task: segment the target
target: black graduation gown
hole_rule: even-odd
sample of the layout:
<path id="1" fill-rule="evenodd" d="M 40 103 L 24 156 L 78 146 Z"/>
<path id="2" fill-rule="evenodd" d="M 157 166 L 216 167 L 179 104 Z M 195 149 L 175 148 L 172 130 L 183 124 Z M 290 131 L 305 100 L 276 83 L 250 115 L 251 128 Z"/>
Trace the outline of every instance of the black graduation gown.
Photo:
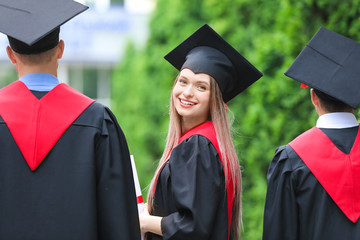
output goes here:
<path id="1" fill-rule="evenodd" d="M 309 169 L 289 145 L 285 145 L 278 148 L 270 165 L 267 177 L 268 185 L 265 205 L 263 235 L 263 240 L 277 240 L 286 239 L 303 240 L 360 239 L 360 225 L 359 220 L 355 223 L 349 220 L 317 180 Z M 358 131 L 358 127 L 353 128 L 339 129 L 321 129 L 330 139 L 338 149 L 347 154 L 349 153 L 353 145 Z"/>
<path id="2" fill-rule="evenodd" d="M 5 122 L 0 118 L 0 240 L 117 240 L 121 239 L 132 240 L 140 239 L 138 216 L 134 186 L 128 148 L 124 135 L 111 111 L 99 103 L 94 102 L 72 123 L 35 171 L 31 171 L 13 138 Z M 45 93 L 33 92 L 40 98 Z"/>
<path id="3" fill-rule="evenodd" d="M 163 237 L 154 234 L 150 234 L 148 239 L 185 240 L 228 240 L 228 222 L 226 189 L 223 168 L 219 155 L 212 143 L 206 137 L 198 135 L 194 135 L 183 141 L 176 147 L 172 151 L 169 161 L 165 164 L 160 173 L 157 181 L 153 204 L 153 215 L 159 216 L 163 217 L 161 225 Z"/>

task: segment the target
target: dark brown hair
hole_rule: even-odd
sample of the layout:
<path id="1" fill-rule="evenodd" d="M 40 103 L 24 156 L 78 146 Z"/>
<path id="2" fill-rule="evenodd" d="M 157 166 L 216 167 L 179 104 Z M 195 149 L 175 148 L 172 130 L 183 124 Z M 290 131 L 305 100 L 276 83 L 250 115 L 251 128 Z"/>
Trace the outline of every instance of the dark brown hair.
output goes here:
<path id="1" fill-rule="evenodd" d="M 317 89 L 313 89 L 315 93 L 318 97 L 323 108 L 328 112 L 346 112 L 351 111 L 354 109 L 352 107 L 345 103 Z"/>

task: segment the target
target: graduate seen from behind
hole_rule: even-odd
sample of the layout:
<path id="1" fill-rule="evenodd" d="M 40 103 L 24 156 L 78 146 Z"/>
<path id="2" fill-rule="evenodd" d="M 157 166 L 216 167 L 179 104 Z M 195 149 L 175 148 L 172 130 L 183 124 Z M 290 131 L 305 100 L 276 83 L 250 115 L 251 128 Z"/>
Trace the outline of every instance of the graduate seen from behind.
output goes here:
<path id="1" fill-rule="evenodd" d="M 360 103 L 360 44 L 350 39 L 325 28 L 321 27 L 295 60 L 285 74 L 291 78 L 311 87 L 310 93 L 312 102 L 319 117 L 314 127 L 297 137 L 287 145 L 278 148 L 269 168 L 267 177 L 268 185 L 264 217 L 263 240 L 297 239 L 316 240 L 360 239 L 360 143 L 359 124 L 354 115 L 354 111 Z"/>
<path id="2" fill-rule="evenodd" d="M 208 25 L 204 25 L 168 54 L 165 59 L 180 71 L 174 83 L 171 95 L 170 106 L 170 121 L 166 146 L 149 190 L 148 203 L 148 211 L 140 215 L 140 224 L 142 232 L 147 232 L 147 239 L 196 240 L 219 240 L 238 239 L 241 214 L 241 176 L 239 164 L 230 134 L 226 103 L 261 77 L 263 75 L 212 29 Z"/>
<path id="3" fill-rule="evenodd" d="M 10 61 L 14 64 L 20 79 L 0 90 L 0 239 L 9 240 L 25 240 L 29 239 L 44 240 L 114 240 L 123 239 L 132 240 L 140 239 L 140 232 L 130 158 L 126 140 L 114 116 L 109 109 L 76 91 L 67 85 L 59 82 L 57 75 L 58 60 L 62 57 L 64 50 L 64 41 L 59 39 L 60 25 L 88 8 L 71 0 L 2 0 L 0 8 L 0 31 L 8 36 L 10 45 L 6 49 Z"/>

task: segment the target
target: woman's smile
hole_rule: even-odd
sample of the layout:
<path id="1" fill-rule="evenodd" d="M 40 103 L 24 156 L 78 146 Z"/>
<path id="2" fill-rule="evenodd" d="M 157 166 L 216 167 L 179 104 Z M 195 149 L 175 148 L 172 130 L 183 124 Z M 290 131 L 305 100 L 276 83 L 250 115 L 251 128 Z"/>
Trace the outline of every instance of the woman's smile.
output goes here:
<path id="1" fill-rule="evenodd" d="M 182 107 L 189 108 L 195 105 L 196 105 L 196 103 L 185 99 L 179 98 L 180 104 Z"/>

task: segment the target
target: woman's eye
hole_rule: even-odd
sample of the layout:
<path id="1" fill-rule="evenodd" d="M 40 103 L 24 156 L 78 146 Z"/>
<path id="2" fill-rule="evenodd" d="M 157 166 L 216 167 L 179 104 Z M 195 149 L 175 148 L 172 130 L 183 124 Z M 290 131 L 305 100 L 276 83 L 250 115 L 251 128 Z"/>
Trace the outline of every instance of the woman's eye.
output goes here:
<path id="1" fill-rule="evenodd" d="M 186 81 L 182 79 L 180 79 L 179 82 L 181 84 L 186 84 Z"/>
<path id="2" fill-rule="evenodd" d="M 198 88 L 203 91 L 207 90 L 206 86 L 200 85 Z"/>

